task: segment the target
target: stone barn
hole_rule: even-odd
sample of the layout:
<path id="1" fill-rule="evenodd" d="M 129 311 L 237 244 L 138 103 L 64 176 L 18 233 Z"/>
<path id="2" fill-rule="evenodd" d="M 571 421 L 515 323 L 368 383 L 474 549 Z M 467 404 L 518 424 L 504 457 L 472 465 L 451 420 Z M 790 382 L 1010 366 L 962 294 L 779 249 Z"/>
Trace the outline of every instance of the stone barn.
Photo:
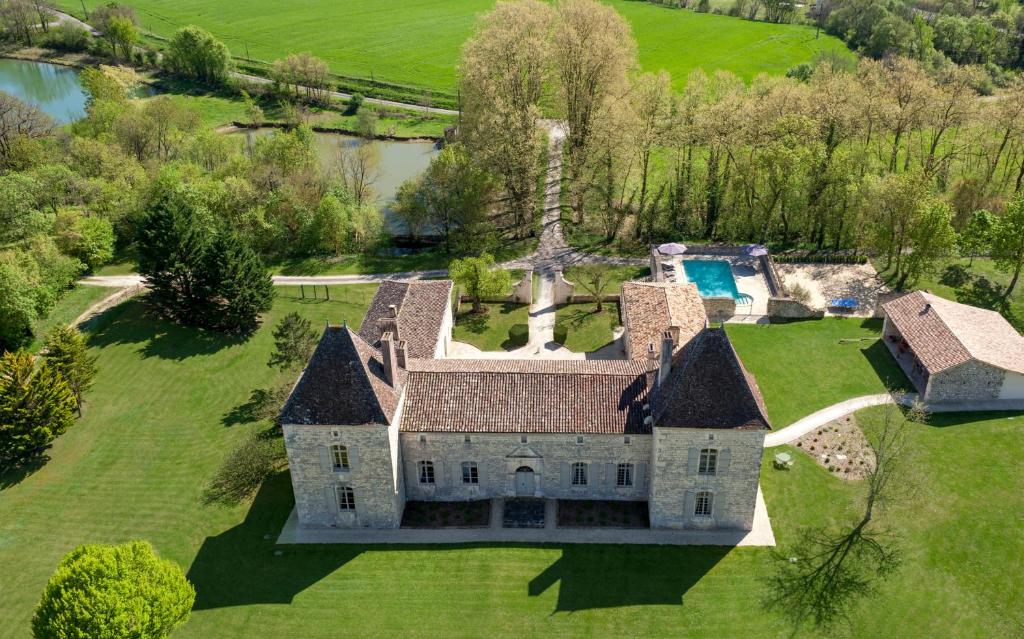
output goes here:
<path id="1" fill-rule="evenodd" d="M 920 290 L 884 303 L 884 342 L 917 389 L 922 399 L 930 403 L 1008 400 L 1024 401 L 1024 339 L 999 313 L 951 301 Z"/>

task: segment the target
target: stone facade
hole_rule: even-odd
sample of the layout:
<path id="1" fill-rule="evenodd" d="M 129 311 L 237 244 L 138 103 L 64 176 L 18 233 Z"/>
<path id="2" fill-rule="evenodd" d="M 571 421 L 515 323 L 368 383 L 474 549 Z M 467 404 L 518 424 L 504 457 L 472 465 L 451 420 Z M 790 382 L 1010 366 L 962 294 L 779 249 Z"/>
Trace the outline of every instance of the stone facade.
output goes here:
<path id="1" fill-rule="evenodd" d="M 975 360 L 971 360 L 953 368 L 931 375 L 928 380 L 926 391 L 923 398 L 926 402 L 946 402 L 999 399 L 1005 375 L 1004 371 Z"/>
<path id="2" fill-rule="evenodd" d="M 396 472 L 399 453 L 397 424 L 392 426 L 371 424 L 355 426 L 283 425 L 284 434 L 297 512 L 302 525 L 326 527 L 396 528 L 400 525 L 405 499 L 402 474 Z M 338 485 L 353 488 L 356 507 L 354 511 L 339 510 L 336 492 Z M 349 470 L 334 469 L 331 446 L 344 445 L 348 452 Z"/>
<path id="3" fill-rule="evenodd" d="M 815 309 L 795 299 L 776 297 L 770 297 L 767 303 L 767 313 L 770 318 L 789 319 L 801 319 L 820 318 L 824 317 L 824 311 L 820 309 Z"/>
<path id="4" fill-rule="evenodd" d="M 752 527 L 765 431 L 688 429 L 655 427 L 653 437 L 653 460 L 649 503 L 651 527 L 660 528 L 719 528 L 748 530 Z M 715 449 L 717 458 L 715 475 L 699 474 L 701 449 Z M 698 492 L 708 491 L 712 494 L 711 516 L 695 516 L 695 504 Z"/>
<path id="5" fill-rule="evenodd" d="M 401 432 L 400 436 L 407 498 L 411 500 L 437 500 L 454 501 L 513 496 L 529 496 L 568 499 L 609 499 L 642 500 L 647 498 L 648 473 L 652 441 L 650 435 L 609 435 L 458 433 L 427 433 Z M 633 464 L 631 486 L 616 486 L 617 465 L 621 463 Z M 531 469 L 533 491 L 526 494 L 516 482 L 516 471 L 524 468 Z M 586 463 L 587 484 L 573 486 L 571 473 L 573 463 Z M 463 483 L 463 462 L 476 462 L 478 476 L 478 484 Z M 431 484 L 420 483 L 419 462 L 433 463 L 435 483 Z"/>

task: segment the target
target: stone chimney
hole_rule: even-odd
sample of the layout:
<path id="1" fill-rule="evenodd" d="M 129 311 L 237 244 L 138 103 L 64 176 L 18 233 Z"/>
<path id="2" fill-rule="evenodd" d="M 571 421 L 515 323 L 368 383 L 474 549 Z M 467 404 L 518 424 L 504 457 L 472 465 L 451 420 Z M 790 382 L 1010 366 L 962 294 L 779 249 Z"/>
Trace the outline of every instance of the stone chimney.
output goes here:
<path id="1" fill-rule="evenodd" d="M 393 318 L 398 318 L 398 310 L 396 305 L 392 304 L 388 306 L 388 317 Z"/>
<path id="2" fill-rule="evenodd" d="M 393 387 L 397 387 L 396 382 L 398 374 L 397 345 L 394 340 L 392 332 L 384 332 L 381 337 L 381 353 L 383 364 L 385 379 L 387 383 Z"/>
<path id="3" fill-rule="evenodd" d="M 399 340 L 400 338 L 397 319 L 394 317 L 384 317 L 378 319 L 377 322 L 378 329 L 382 336 L 386 333 L 391 333 L 395 341 Z"/>
<path id="4" fill-rule="evenodd" d="M 647 352 L 646 354 L 648 359 L 652 361 L 657 361 L 659 358 L 658 351 L 656 350 L 653 342 L 649 342 Z"/>
<path id="5" fill-rule="evenodd" d="M 659 361 L 658 384 L 662 384 L 668 376 L 671 371 L 672 365 L 672 356 L 675 344 L 675 340 L 671 330 L 667 330 L 663 332 Z"/>
<path id="6" fill-rule="evenodd" d="M 407 367 L 407 357 L 406 340 L 401 340 L 399 341 L 393 341 L 394 349 L 396 356 L 396 362 L 399 368 L 406 369 Z"/>

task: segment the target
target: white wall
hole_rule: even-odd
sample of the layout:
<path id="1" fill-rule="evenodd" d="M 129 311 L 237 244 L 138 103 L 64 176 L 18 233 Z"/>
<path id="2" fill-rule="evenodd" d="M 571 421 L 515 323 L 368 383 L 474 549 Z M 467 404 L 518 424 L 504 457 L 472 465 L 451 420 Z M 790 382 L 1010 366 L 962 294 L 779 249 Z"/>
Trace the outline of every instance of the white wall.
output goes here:
<path id="1" fill-rule="evenodd" d="M 1006 372 L 1002 387 L 999 395 L 999 399 L 1024 399 L 1024 375 L 1017 373 Z"/>

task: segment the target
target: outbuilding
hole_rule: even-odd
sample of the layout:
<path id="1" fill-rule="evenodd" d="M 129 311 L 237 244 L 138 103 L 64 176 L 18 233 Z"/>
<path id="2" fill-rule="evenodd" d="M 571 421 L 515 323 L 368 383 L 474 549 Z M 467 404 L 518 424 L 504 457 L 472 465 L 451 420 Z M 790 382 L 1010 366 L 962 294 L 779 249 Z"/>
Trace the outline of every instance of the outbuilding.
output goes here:
<path id="1" fill-rule="evenodd" d="M 884 342 L 917 389 L 922 399 L 928 403 L 1009 400 L 1024 400 L 1024 338 L 997 312 L 955 302 L 919 290 L 884 304 Z"/>

